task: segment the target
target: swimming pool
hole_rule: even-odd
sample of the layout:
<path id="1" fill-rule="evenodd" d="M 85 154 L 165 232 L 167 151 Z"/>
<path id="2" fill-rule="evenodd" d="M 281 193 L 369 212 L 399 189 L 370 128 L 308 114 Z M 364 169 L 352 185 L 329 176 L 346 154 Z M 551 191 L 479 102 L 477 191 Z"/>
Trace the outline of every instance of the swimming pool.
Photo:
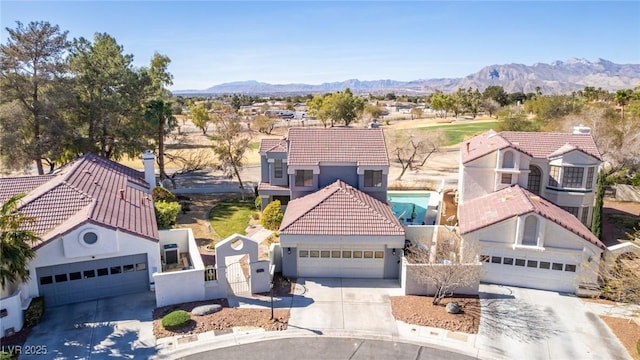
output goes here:
<path id="1" fill-rule="evenodd" d="M 403 223 L 419 225 L 431 225 L 436 218 L 432 219 L 432 213 L 437 213 L 438 203 L 437 199 L 437 194 L 429 191 L 389 191 L 387 194 L 387 200 L 391 205 L 394 215 Z M 431 198 L 433 194 L 436 198 Z"/>

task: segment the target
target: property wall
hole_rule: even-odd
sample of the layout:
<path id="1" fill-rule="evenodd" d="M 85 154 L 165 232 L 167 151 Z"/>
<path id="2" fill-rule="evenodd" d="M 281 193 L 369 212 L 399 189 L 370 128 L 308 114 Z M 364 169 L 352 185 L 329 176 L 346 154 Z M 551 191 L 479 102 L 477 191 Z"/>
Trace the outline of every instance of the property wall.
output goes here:
<path id="1" fill-rule="evenodd" d="M 7 316 L 1 318 L 0 325 L 0 337 L 4 337 L 7 329 L 13 328 L 14 333 L 22 329 L 24 323 L 21 299 L 21 293 L 19 289 L 11 295 L 6 297 L 0 298 L 0 310 L 7 310 Z"/>
<path id="2" fill-rule="evenodd" d="M 138 237 L 125 232 L 104 228 L 100 228 L 100 236 L 117 242 L 118 251 L 106 254 L 90 252 L 90 249 L 83 249 L 86 255 L 70 258 L 65 256 L 64 247 L 64 241 L 66 237 L 68 242 L 77 241 L 79 235 L 85 228 L 97 228 L 92 224 L 88 226 L 82 226 L 64 236 L 53 240 L 40 248 L 36 252 L 36 256 L 29 264 L 28 270 L 32 274 L 36 274 L 36 268 L 46 266 L 50 266 L 84 261 L 88 261 L 143 253 L 147 253 L 149 279 L 152 279 L 154 272 L 161 271 L 161 264 L 159 246 L 158 242 Z M 20 287 L 26 293 L 28 297 L 34 297 L 39 295 L 37 281 L 33 275 L 30 282 Z"/>
<path id="3" fill-rule="evenodd" d="M 250 263 L 251 279 L 250 277 L 251 285 L 251 289 L 252 293 L 264 293 L 270 291 L 271 276 L 270 275 L 270 262 L 267 260 L 261 260 L 256 262 Z"/>
<path id="4" fill-rule="evenodd" d="M 428 248 L 430 248 L 432 244 L 432 240 L 434 233 L 436 227 L 427 225 L 423 226 L 417 226 L 411 225 L 405 227 L 405 237 L 413 243 L 419 243 L 424 245 Z"/>
<path id="5" fill-rule="evenodd" d="M 397 279 L 399 276 L 399 269 L 400 271 L 399 265 L 400 259 L 402 255 L 403 250 L 401 249 L 385 248 L 384 263 L 383 274 L 383 278 L 388 279 Z M 395 255 L 393 252 L 395 249 Z"/>
<path id="6" fill-rule="evenodd" d="M 185 302 L 205 300 L 204 273 L 204 268 L 200 269 L 185 270 L 173 272 L 157 273 L 153 274 L 153 279 L 155 283 L 156 306 L 163 306 Z"/>
<path id="7" fill-rule="evenodd" d="M 273 243 L 270 245 L 269 252 L 269 257 L 270 261 L 275 267 L 275 272 L 282 272 L 282 255 L 280 243 Z"/>
<path id="8" fill-rule="evenodd" d="M 282 244 L 282 234 L 281 236 L 281 243 L 282 249 L 281 253 L 282 261 L 282 272 L 283 276 L 288 277 L 293 277 L 293 278 L 297 277 L 297 247 L 293 246 L 286 246 Z M 289 247 L 291 251 L 289 255 L 288 251 Z"/>
<path id="9" fill-rule="evenodd" d="M 405 295 L 426 295 L 430 296 L 434 295 L 437 290 L 436 284 L 422 275 L 427 272 L 431 272 L 439 268 L 448 266 L 450 265 L 432 264 L 409 264 L 405 257 L 401 259 L 401 286 L 404 291 Z M 478 264 L 459 265 L 457 266 L 471 268 L 477 273 L 475 281 L 468 285 L 459 288 L 455 290 L 455 294 L 472 295 L 477 295 L 479 290 L 480 276 L 482 265 Z"/>

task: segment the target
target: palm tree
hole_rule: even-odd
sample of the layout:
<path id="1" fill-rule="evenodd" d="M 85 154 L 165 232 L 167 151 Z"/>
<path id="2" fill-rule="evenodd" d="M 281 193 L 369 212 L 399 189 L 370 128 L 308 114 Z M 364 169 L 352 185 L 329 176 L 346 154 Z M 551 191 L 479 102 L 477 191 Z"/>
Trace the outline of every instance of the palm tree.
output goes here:
<path id="1" fill-rule="evenodd" d="M 621 115 L 623 121 L 624 119 L 624 107 L 628 104 L 631 99 L 633 95 L 633 90 L 629 89 L 621 89 L 623 90 L 618 90 L 615 94 L 615 100 L 617 104 L 621 107 Z"/>
<path id="2" fill-rule="evenodd" d="M 26 225 L 35 221 L 33 218 L 21 213 L 18 209 L 18 202 L 25 195 L 15 195 L 6 201 L 0 208 L 0 285 L 3 289 L 9 284 L 18 281 L 25 282 L 29 280 L 29 273 L 27 267 L 29 261 L 34 258 L 35 252 L 30 245 L 41 240 L 34 231 L 26 229 Z"/>

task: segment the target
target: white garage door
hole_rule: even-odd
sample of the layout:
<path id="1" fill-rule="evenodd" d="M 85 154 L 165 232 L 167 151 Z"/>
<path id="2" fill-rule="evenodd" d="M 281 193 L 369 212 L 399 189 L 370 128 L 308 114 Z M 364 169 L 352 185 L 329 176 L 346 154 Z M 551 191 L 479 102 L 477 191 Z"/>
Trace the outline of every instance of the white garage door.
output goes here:
<path id="1" fill-rule="evenodd" d="M 384 259 L 385 253 L 384 248 L 320 248 L 312 247 L 298 247 L 298 277 L 330 277 L 353 278 L 383 278 L 384 270 Z"/>
<path id="2" fill-rule="evenodd" d="M 543 259 L 527 258 L 528 259 L 508 256 L 482 255 L 483 267 L 481 274 L 481 281 L 485 282 L 537 289 L 573 293 L 576 291 L 578 265 L 557 260 L 551 261 Z"/>

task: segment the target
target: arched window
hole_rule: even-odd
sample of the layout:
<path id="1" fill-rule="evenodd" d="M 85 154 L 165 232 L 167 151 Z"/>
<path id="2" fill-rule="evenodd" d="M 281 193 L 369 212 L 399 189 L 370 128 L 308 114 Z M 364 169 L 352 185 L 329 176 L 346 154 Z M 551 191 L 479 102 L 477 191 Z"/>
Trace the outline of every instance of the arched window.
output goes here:
<path id="1" fill-rule="evenodd" d="M 506 151 L 503 156 L 502 168 L 515 168 L 514 153 L 511 151 Z"/>
<path id="2" fill-rule="evenodd" d="M 531 192 L 538 195 L 540 194 L 541 180 L 541 171 L 539 167 L 532 165 L 530 167 L 530 172 L 528 176 L 528 182 L 527 189 Z"/>
<path id="3" fill-rule="evenodd" d="M 533 215 L 529 215 L 525 220 L 524 228 L 524 232 L 522 241 L 522 245 L 537 246 L 538 244 L 537 238 L 538 230 L 538 221 L 537 217 Z"/>

